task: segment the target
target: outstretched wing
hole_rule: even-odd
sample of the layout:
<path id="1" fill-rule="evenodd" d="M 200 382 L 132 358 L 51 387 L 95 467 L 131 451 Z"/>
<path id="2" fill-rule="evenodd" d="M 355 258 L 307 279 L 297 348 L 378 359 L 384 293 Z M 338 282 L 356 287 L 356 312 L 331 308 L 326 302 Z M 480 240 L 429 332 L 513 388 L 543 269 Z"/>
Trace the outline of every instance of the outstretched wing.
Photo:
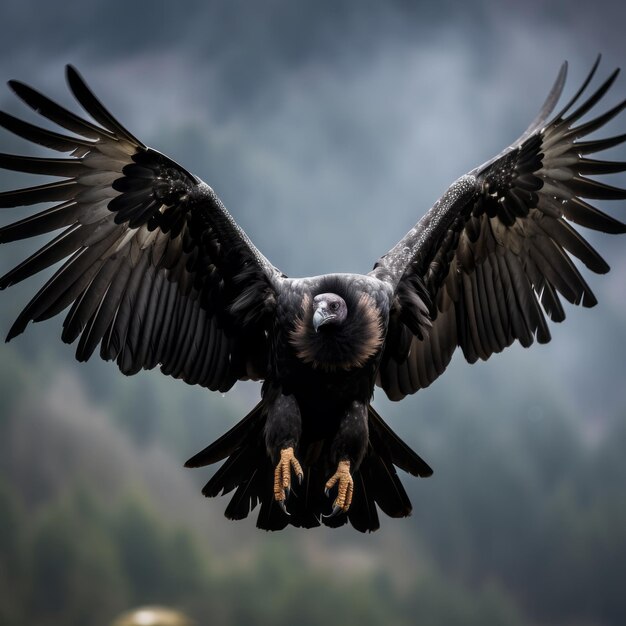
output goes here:
<path id="1" fill-rule="evenodd" d="M 581 88 L 559 114 L 549 118 L 563 88 L 567 68 L 565 64 L 541 112 L 522 137 L 491 161 L 456 181 L 419 223 L 386 255 L 379 260 L 372 274 L 392 284 L 395 296 L 387 342 L 380 369 L 379 383 L 391 399 L 398 400 L 432 383 L 445 369 L 458 345 L 469 362 L 488 358 L 517 339 L 524 347 L 551 340 L 545 314 L 556 323 L 566 318 L 560 298 L 588 307 L 596 305 L 595 297 L 570 257 L 578 258 L 594 273 L 606 273 L 610 267 L 577 231 L 571 223 L 607 233 L 626 233 L 626 226 L 588 203 L 586 199 L 626 200 L 626 191 L 587 177 L 626 171 L 626 163 L 591 159 L 587 156 L 626 142 L 626 136 L 582 140 L 626 108 L 626 100 L 587 122 L 579 123 L 580 118 L 590 111 L 613 85 L 618 69 L 586 99 L 582 97 L 598 67 L 599 58 Z"/>
<path id="2" fill-rule="evenodd" d="M 163 373 L 214 389 L 227 390 L 239 378 L 261 378 L 264 374 L 265 347 L 264 318 L 271 313 L 277 270 L 260 254 L 230 216 L 211 188 L 167 157 L 145 146 L 111 116 L 72 67 L 67 67 L 67 80 L 72 93 L 97 125 L 78 116 L 22 83 L 10 81 L 11 89 L 32 109 L 75 135 L 60 134 L 30 124 L 5 113 L 0 113 L 0 125 L 19 136 L 59 152 L 70 153 L 70 158 L 39 158 L 0 154 L 0 166 L 5 169 L 62 178 L 57 182 L 0 193 L 0 208 L 53 202 L 57 204 L 0 230 L 0 244 L 62 229 L 61 233 L 0 279 L 2 290 L 62 260 L 66 260 L 19 315 L 6 340 L 22 333 L 29 322 L 47 319 L 70 307 L 63 324 L 62 340 L 71 343 L 80 337 L 75 356 L 86 361 L 99 345 L 101 358 L 115 360 L 126 375 L 160 365 Z"/>

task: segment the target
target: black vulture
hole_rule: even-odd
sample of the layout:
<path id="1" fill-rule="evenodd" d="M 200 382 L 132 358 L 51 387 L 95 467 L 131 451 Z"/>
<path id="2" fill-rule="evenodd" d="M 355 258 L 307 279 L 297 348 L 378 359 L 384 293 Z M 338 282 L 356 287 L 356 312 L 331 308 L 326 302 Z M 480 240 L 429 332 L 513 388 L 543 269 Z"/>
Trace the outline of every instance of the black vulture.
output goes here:
<path id="1" fill-rule="evenodd" d="M 337 274 L 291 279 L 277 269 L 257 250 L 209 185 L 161 153 L 146 146 L 112 117 L 72 66 L 67 68 L 68 87 L 92 120 L 81 118 L 20 81 L 8 83 L 18 98 L 62 129 L 57 133 L 0 112 L 0 125 L 18 136 L 69 156 L 56 158 L 0 154 L 1 168 L 60 178 L 56 182 L 0 193 L 0 208 L 52 203 L 51 207 L 0 229 L 1 244 L 62 229 L 58 235 L 0 279 L 2 290 L 58 262 L 65 261 L 26 306 L 9 331 L 7 341 L 23 332 L 29 322 L 44 320 L 66 310 L 61 340 L 77 343 L 76 358 L 85 362 L 96 350 L 128 376 L 158 366 L 164 374 L 223 393 L 244 378 L 262 381 L 261 400 L 236 426 L 187 462 L 188 468 L 223 462 L 202 491 L 207 497 L 234 492 L 224 514 L 231 519 L 243 519 L 260 503 L 257 525 L 265 529 L 350 524 L 361 532 L 379 528 L 378 508 L 391 517 L 409 516 L 412 507 L 395 468 L 426 478 L 433 470 L 389 428 L 370 404 L 376 384 L 394 401 L 425 388 L 443 373 L 458 345 L 467 361 L 485 360 L 517 340 L 524 347 L 551 340 L 547 319 L 560 323 L 565 317 L 561 299 L 590 308 L 597 301 L 571 257 L 598 274 L 610 268 L 573 225 L 610 233 L 626 233 L 626 225 L 595 208 L 588 200 L 625 200 L 626 190 L 600 182 L 594 176 L 626 171 L 626 163 L 588 158 L 626 141 L 626 134 L 605 138 L 588 137 L 624 109 L 626 101 L 581 122 L 614 84 L 618 70 L 588 94 L 599 58 L 581 87 L 559 113 L 552 114 L 565 84 L 565 63 L 541 111 L 523 135 L 499 155 L 455 181 L 418 223 L 365 274 Z"/>

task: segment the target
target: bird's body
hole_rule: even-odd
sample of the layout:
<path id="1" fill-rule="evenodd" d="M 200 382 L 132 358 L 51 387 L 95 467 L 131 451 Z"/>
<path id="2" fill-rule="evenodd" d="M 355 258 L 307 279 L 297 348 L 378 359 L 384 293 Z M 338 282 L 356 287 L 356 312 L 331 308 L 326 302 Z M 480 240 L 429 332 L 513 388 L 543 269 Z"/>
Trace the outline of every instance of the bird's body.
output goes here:
<path id="1" fill-rule="evenodd" d="M 26 104 L 73 135 L 52 132 L 0 112 L 0 124 L 18 136 L 71 156 L 67 158 L 24 157 L 0 153 L 0 168 L 63 178 L 58 182 L 0 193 L 0 208 L 51 202 L 54 206 L 0 229 L 0 244 L 62 229 L 62 233 L 0 279 L 1 290 L 61 260 L 66 260 L 22 312 L 9 332 L 8 340 L 22 332 L 30 321 L 45 320 L 68 308 L 61 338 L 68 343 L 78 340 L 76 357 L 84 362 L 98 349 L 102 358 L 115 361 L 125 375 L 159 366 L 163 373 L 215 390 L 226 391 L 241 379 L 263 380 L 261 401 L 241 422 L 186 463 L 193 467 L 224 461 L 203 490 L 208 497 L 233 492 L 225 515 L 240 520 L 261 503 L 257 524 L 265 529 L 350 523 L 361 532 L 379 528 L 378 508 L 393 518 L 409 515 L 412 507 L 396 472 L 396 466 L 415 476 L 430 476 L 432 469 L 391 431 L 370 404 L 377 385 L 394 401 L 428 386 L 444 372 L 458 346 L 469 363 L 492 356 L 517 340 L 524 346 L 551 339 L 546 318 L 559 322 L 566 316 L 560 299 L 592 307 L 596 299 L 570 256 L 598 274 L 608 271 L 608 265 L 571 224 L 611 233 L 626 233 L 626 226 L 588 203 L 586 199 L 625 200 L 626 191 L 588 177 L 626 171 L 623 162 L 596 160 L 586 156 L 624 143 L 626 135 L 599 139 L 584 139 L 626 108 L 626 101 L 587 122 L 579 122 L 603 97 L 618 76 L 616 71 L 589 96 L 581 98 L 597 68 L 597 62 L 585 83 L 563 110 L 550 118 L 566 79 L 564 66 L 539 115 L 521 137 L 498 156 L 454 182 L 422 219 L 366 274 L 336 274 L 296 279 L 285 276 L 262 255 L 228 212 L 211 187 L 166 156 L 144 145 L 113 118 L 71 67 L 67 79 L 76 98 L 96 123 L 82 119 L 24 84 L 12 80 L 11 87 Z"/>
<path id="2" fill-rule="evenodd" d="M 251 412 L 247 429 L 234 428 L 235 440 L 219 440 L 187 462 L 190 467 L 213 463 L 235 450 L 255 450 L 256 454 L 236 456 L 232 469 L 227 463 L 205 487 L 205 495 L 216 495 L 236 483 L 243 486 L 243 503 L 235 496 L 235 506 L 226 513 L 235 518 L 248 514 L 250 500 L 268 501 L 264 496 L 269 491 L 268 478 L 272 476 L 272 468 L 280 462 L 280 450 L 292 448 L 303 469 L 303 484 L 294 487 L 297 497 L 291 498 L 288 516 L 269 505 L 261 509 L 258 522 L 263 528 L 278 529 L 288 524 L 308 527 L 318 525 L 324 519 L 329 526 L 335 523 L 330 517 L 324 518 L 330 511 L 324 492 L 328 478 L 342 459 L 350 459 L 352 473 L 358 472 L 364 459 L 375 480 L 388 491 L 384 499 L 385 512 L 393 516 L 404 516 L 410 511 L 410 504 L 393 467 L 394 460 L 410 473 L 426 476 L 432 472 L 427 464 L 394 437 L 387 444 L 384 424 L 370 406 L 384 345 L 393 293 L 388 284 L 373 276 L 352 274 L 332 274 L 323 276 L 295 279 L 275 276 L 275 304 L 264 333 L 269 339 L 261 403 Z M 326 296 L 340 298 L 346 304 L 346 318 L 342 324 L 325 323 L 316 328 L 312 322 L 314 299 Z M 359 507 L 347 508 L 353 525 L 362 530 L 372 530 L 379 524 L 373 500 L 369 503 L 363 482 L 354 486 Z M 283 494 L 282 481 L 277 493 Z M 258 471 L 265 464 L 265 471 Z"/>

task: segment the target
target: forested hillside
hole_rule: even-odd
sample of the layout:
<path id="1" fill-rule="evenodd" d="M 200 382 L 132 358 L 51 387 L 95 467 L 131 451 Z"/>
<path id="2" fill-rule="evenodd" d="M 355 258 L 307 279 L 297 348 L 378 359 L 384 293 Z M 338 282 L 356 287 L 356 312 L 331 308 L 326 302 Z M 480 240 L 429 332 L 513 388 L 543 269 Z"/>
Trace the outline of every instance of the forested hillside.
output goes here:
<path id="1" fill-rule="evenodd" d="M 156 375 L 106 380 L 115 409 L 105 408 L 68 366 L 51 375 L 45 358 L 31 365 L 9 350 L 13 385 L 2 390 L 0 438 L 0 623 L 10 626 L 36 622 L 42 626 L 105 625 L 122 609 L 150 602 L 183 608 L 202 624 L 209 614 L 221 624 L 288 624 L 298 615 L 305 624 L 329 623 L 452 624 L 621 624 L 626 608 L 620 582 L 626 575 L 626 502 L 624 498 L 626 422 L 620 414 L 608 422 L 596 442 L 582 437 L 580 426 L 556 402 L 544 397 L 538 405 L 521 406 L 499 423 L 479 415 L 489 407 L 473 401 L 473 418 L 462 413 L 462 402 L 452 397 L 438 405 L 439 418 L 421 420 L 420 449 L 435 466 L 435 477 L 420 481 L 404 476 L 416 510 L 410 520 L 384 520 L 380 533 L 363 537 L 349 530 L 290 531 L 273 535 L 255 530 L 250 520 L 234 524 L 220 517 L 226 501 L 204 499 L 198 491 L 205 475 L 182 468 L 185 452 L 198 446 L 197 412 L 225 402 L 220 397 L 189 407 L 189 389 L 182 385 L 167 385 L 165 409 L 153 406 L 150 441 L 137 441 L 134 422 L 121 420 L 126 415 L 141 417 L 136 398 L 162 394 L 163 383 Z M 177 405 L 188 408 L 175 418 L 168 411 Z M 395 420 L 414 420 L 413 416 L 397 415 Z"/>

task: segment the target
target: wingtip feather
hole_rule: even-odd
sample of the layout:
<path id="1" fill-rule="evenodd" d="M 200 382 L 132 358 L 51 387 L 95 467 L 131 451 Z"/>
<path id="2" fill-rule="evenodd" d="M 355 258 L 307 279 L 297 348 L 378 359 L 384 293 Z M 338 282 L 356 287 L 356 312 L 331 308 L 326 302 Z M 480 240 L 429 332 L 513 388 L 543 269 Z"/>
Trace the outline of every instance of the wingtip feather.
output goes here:
<path id="1" fill-rule="evenodd" d="M 14 79 L 11 79 L 7 81 L 8 88 L 9 87 L 19 98 L 19 92 L 25 87 L 24 83 L 18 80 Z"/>
<path id="2" fill-rule="evenodd" d="M 14 323 L 10 329 L 5 339 L 5 342 L 8 343 L 13 339 L 23 333 L 30 320 L 23 320 L 19 317 Z"/>

